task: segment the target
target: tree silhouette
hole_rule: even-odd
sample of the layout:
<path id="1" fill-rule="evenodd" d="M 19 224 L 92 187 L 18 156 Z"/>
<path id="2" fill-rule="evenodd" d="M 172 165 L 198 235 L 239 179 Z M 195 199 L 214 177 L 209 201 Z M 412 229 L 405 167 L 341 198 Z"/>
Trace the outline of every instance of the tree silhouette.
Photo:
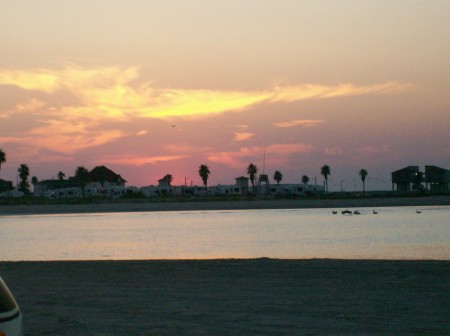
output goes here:
<path id="1" fill-rule="evenodd" d="M 252 184 L 254 187 L 255 177 L 258 171 L 258 169 L 256 165 L 252 163 L 251 162 L 247 168 L 247 173 L 249 174 L 250 180 Z"/>
<path id="2" fill-rule="evenodd" d="M 29 185 L 28 178 L 30 173 L 29 168 L 26 164 L 21 164 L 18 169 L 19 176 L 20 182 L 19 186 L 19 190 L 25 193 L 25 194 L 29 194 Z"/>
<path id="3" fill-rule="evenodd" d="M 359 172 L 359 174 L 361 178 L 363 185 L 363 196 L 365 193 L 365 181 L 367 174 L 368 176 L 368 171 L 365 169 L 361 169 Z"/>
<path id="4" fill-rule="evenodd" d="M 301 180 L 304 185 L 306 185 L 309 181 L 309 177 L 305 175 L 303 175 Z"/>
<path id="5" fill-rule="evenodd" d="M 65 177 L 65 174 L 61 171 L 59 171 L 57 175 L 57 177 L 59 181 L 63 181 Z"/>
<path id="6" fill-rule="evenodd" d="M 199 170 L 198 172 L 201 178 L 206 189 L 207 191 L 207 184 L 208 178 L 210 174 L 210 172 L 209 168 L 206 164 L 202 164 L 201 166 L 200 164 Z"/>
<path id="7" fill-rule="evenodd" d="M 90 175 L 88 170 L 84 167 L 83 166 L 80 166 L 76 169 L 75 174 L 75 179 L 80 187 L 82 191 L 82 195 L 84 198 L 85 194 L 85 188 L 90 179 Z"/>
<path id="8" fill-rule="evenodd" d="M 328 177 L 330 174 L 330 167 L 327 165 L 323 165 L 321 168 L 321 175 L 323 175 L 325 180 L 326 192 L 328 192 Z"/>
<path id="9" fill-rule="evenodd" d="M 283 176 L 281 172 L 277 170 L 277 172 L 276 170 L 273 176 L 274 179 L 277 183 L 278 185 L 283 178 Z"/>
<path id="10" fill-rule="evenodd" d="M 1 169 L 1 165 L 6 162 L 6 153 L 2 150 L 4 149 L 0 149 L 0 171 Z"/>

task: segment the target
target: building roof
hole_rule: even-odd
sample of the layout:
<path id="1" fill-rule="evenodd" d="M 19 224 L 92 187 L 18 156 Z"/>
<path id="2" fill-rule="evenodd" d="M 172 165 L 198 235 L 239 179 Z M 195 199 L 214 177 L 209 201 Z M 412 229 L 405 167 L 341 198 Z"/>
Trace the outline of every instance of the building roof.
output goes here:
<path id="1" fill-rule="evenodd" d="M 425 181 L 431 183 L 445 183 L 450 182 L 450 170 L 449 170 L 435 166 L 425 166 Z"/>
<path id="2" fill-rule="evenodd" d="M 93 169 L 90 172 L 91 181 L 96 182 L 127 182 L 126 180 L 122 178 L 122 177 L 111 170 L 104 166 L 98 166 Z"/>
<path id="3" fill-rule="evenodd" d="M 392 182 L 395 183 L 414 183 L 421 182 L 423 179 L 423 173 L 419 171 L 419 166 L 409 166 L 396 171 L 395 171 L 391 173 L 392 177 Z"/>
<path id="4" fill-rule="evenodd" d="M 419 172 L 419 166 L 407 166 L 407 167 L 400 169 L 396 171 L 392 172 L 392 174 L 401 173 L 414 173 Z"/>

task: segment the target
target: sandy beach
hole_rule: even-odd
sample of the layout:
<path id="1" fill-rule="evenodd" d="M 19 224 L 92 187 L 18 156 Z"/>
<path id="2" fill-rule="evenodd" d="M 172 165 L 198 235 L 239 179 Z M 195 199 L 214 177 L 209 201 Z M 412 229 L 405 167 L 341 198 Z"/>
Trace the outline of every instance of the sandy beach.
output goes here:
<path id="1" fill-rule="evenodd" d="M 23 311 L 27 336 L 48 335 L 132 335 L 136 336 L 153 335 L 448 335 L 450 331 L 450 261 L 367 261 L 345 260 L 287 260 L 256 259 L 250 260 L 154 261 L 24 262 L 0 262 L 0 273 L 15 295 Z"/>
<path id="2" fill-rule="evenodd" d="M 198 201 L 176 201 L 172 200 L 148 202 L 129 202 L 113 201 L 101 203 L 73 204 L 32 204 L 10 205 L 0 204 L 0 215 L 23 215 L 46 214 L 85 213 L 114 212 L 124 212 L 171 211 L 180 211 L 229 210 L 276 209 L 317 208 L 351 208 L 374 207 L 407 206 L 417 206 L 450 205 L 450 196 L 429 196 L 425 197 L 401 197 L 334 199 L 313 199 L 309 198 L 299 199 L 259 199 L 235 201 L 213 201 L 206 199 Z"/>

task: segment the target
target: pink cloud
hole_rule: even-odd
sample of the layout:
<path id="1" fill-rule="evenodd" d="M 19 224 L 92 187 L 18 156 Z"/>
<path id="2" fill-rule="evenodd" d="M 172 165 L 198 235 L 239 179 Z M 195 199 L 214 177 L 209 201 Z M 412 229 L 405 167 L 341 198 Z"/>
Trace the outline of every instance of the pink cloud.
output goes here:
<path id="1" fill-rule="evenodd" d="M 343 155 L 343 151 L 341 147 L 329 147 L 325 149 L 325 154 L 331 156 Z"/>
<path id="2" fill-rule="evenodd" d="M 160 162 L 166 162 L 178 160 L 189 157 L 185 155 L 180 155 L 158 156 L 137 156 L 127 155 L 119 158 L 113 157 L 108 158 L 106 157 L 102 158 L 102 162 L 120 164 L 124 165 L 139 166 L 149 164 L 156 164 Z"/>
<path id="3" fill-rule="evenodd" d="M 379 154 L 388 153 L 392 151 L 392 150 L 389 146 L 385 145 L 383 145 L 378 147 L 372 146 L 368 146 L 362 147 L 359 151 L 360 153 L 368 155 Z"/>
<path id="4" fill-rule="evenodd" d="M 314 148 L 312 145 L 308 144 L 273 144 L 275 145 L 270 145 L 266 150 L 267 153 L 282 154 L 307 153 L 311 152 Z"/>
<path id="5" fill-rule="evenodd" d="M 237 168 L 237 167 L 241 167 L 249 162 L 255 157 L 262 159 L 265 152 L 273 157 L 275 156 L 279 156 L 278 161 L 285 161 L 287 156 L 298 153 L 310 153 L 315 148 L 311 145 L 307 144 L 274 144 L 265 148 L 256 146 L 251 148 L 247 147 L 242 147 L 239 151 L 235 151 L 212 153 L 208 156 L 208 160 L 214 162 Z"/>

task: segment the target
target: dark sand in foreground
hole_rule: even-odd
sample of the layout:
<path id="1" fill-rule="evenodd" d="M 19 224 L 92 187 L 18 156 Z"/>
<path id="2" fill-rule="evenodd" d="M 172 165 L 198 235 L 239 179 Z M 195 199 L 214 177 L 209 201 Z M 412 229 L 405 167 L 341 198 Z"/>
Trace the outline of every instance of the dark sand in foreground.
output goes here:
<path id="1" fill-rule="evenodd" d="M 144 335 L 450 335 L 450 261 L 371 261 L 337 260 L 287 260 L 255 259 L 251 260 L 154 261 L 22 262 L 0 262 L 0 274 L 10 287 L 22 308 L 27 336 L 48 335 L 131 335 L 135 336 Z"/>

